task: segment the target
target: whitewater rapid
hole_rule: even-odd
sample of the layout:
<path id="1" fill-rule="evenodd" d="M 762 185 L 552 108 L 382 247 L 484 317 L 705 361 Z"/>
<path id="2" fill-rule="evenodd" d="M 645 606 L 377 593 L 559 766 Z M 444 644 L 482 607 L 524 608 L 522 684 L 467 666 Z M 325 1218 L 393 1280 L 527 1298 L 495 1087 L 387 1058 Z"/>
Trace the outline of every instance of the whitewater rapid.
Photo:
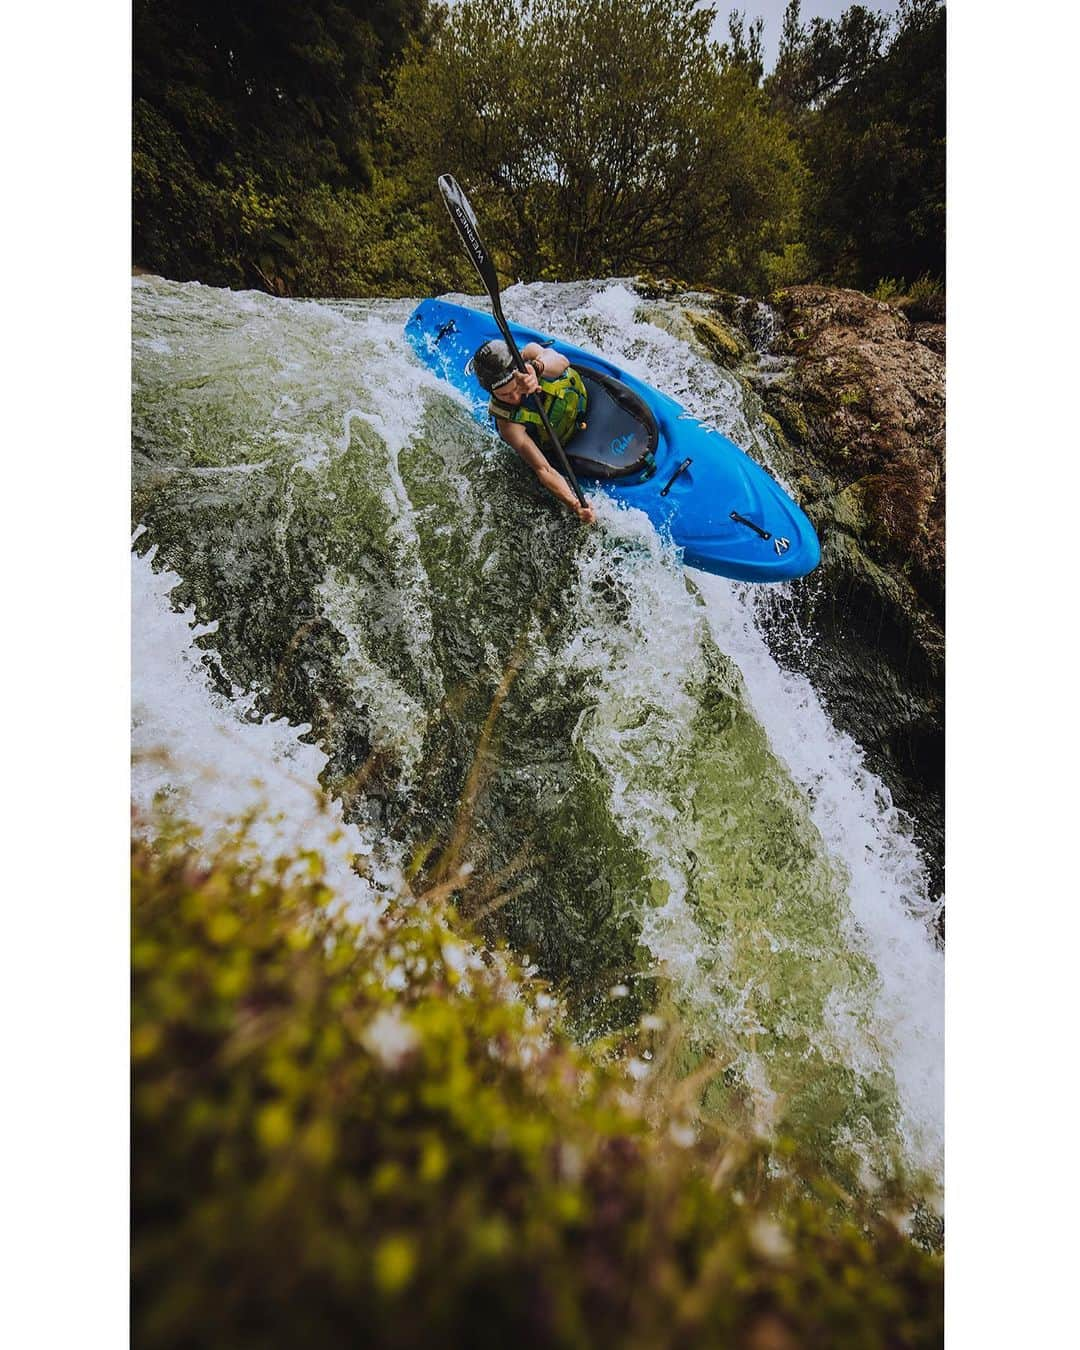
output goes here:
<path id="1" fill-rule="evenodd" d="M 836 730 L 811 682 L 777 664 L 763 631 L 785 614 L 785 594 L 687 572 L 644 516 L 600 498 L 596 533 L 582 544 L 513 474 L 456 396 L 413 362 L 401 333 L 409 302 L 287 302 L 141 279 L 134 289 L 137 459 L 133 585 L 133 799 L 145 820 L 163 803 L 219 838 L 264 804 L 253 841 L 269 857 L 315 847 L 326 854 L 331 879 L 360 916 L 385 905 L 400 859 L 454 803 L 447 764 L 468 765 L 491 690 L 525 634 L 528 660 L 503 711 L 480 840 L 498 861 L 527 820 L 546 845 L 510 937 L 543 946 L 572 985 L 582 933 L 613 945 L 627 922 L 646 957 L 636 976 L 667 980 L 704 1046 L 725 1048 L 763 1129 L 794 1099 L 880 1169 L 894 1128 L 907 1165 L 941 1179 L 943 1114 L 943 956 L 933 936 L 934 903 L 911 827 L 850 737 Z M 644 301 L 627 282 L 513 286 L 504 299 L 514 319 L 600 352 L 667 392 L 777 471 L 772 434 L 738 382 L 698 351 L 675 305 Z M 592 841 L 607 919 L 594 919 L 558 866 Z M 373 762 L 381 777 L 328 806 L 318 787 L 352 783 Z M 549 580 L 550 560 L 571 548 L 557 587 Z"/>
<path id="2" fill-rule="evenodd" d="M 736 663 L 756 717 L 775 752 L 804 793 L 828 853 L 844 872 L 849 908 L 844 918 L 845 937 L 872 960 L 877 975 L 876 1024 L 868 1039 L 841 1003 L 831 1007 L 832 1032 L 856 1061 L 883 1055 L 895 1074 L 902 1105 L 902 1129 L 908 1158 L 939 1177 L 943 1162 L 944 1052 L 944 960 L 933 935 L 933 920 L 942 901 L 930 895 L 926 865 L 915 842 L 910 820 L 894 806 L 889 789 L 866 767 L 862 751 L 850 736 L 836 729 L 808 678 L 782 668 L 771 654 L 763 632 L 762 607 L 783 611 L 786 585 L 758 588 L 695 571 L 689 574 L 706 603 L 709 626 L 720 648 Z M 642 303 L 631 287 L 617 283 L 603 288 L 576 311 L 574 328 L 550 303 L 550 286 L 517 286 L 513 292 L 514 319 L 532 326 L 554 328 L 571 340 L 591 347 L 673 396 L 699 419 L 712 425 L 753 454 L 783 482 L 766 424 L 748 410 L 745 391 L 734 377 L 691 349 L 686 329 L 671 323 L 642 322 Z M 667 939 L 654 936 L 657 953 L 676 963 L 684 953 L 669 952 Z M 668 618 L 681 607 L 670 595 L 664 609 Z M 680 633 L 667 630 L 664 639 L 678 649 Z M 660 669 L 662 687 L 673 688 L 669 670 Z M 674 907 L 685 909 L 676 882 Z M 648 523 L 640 518 L 633 527 L 648 533 Z M 794 606 L 788 606 L 788 624 L 795 624 Z"/>

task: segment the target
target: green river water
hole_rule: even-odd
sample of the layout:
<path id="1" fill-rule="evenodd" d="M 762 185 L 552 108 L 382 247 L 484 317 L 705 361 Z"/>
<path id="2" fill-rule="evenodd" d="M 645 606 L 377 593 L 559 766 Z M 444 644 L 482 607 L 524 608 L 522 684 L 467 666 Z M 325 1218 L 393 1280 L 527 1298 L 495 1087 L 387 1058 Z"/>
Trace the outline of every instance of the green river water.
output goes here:
<path id="1" fill-rule="evenodd" d="M 139 278 L 133 289 L 136 748 L 176 675 L 154 643 L 163 609 L 205 627 L 191 633 L 187 672 L 237 725 L 286 727 L 299 764 L 315 746 L 322 785 L 383 861 L 423 885 L 465 867 L 460 904 L 504 936 L 564 993 L 581 1036 L 618 1027 L 655 1008 L 682 1028 L 677 1066 L 716 1063 L 705 1105 L 741 1126 L 789 1133 L 848 1184 L 875 1182 L 900 1165 L 941 1181 L 942 958 L 931 932 L 926 872 L 910 828 L 851 740 L 832 726 L 816 690 L 772 656 L 766 629 L 799 643 L 788 588 L 755 588 L 687 571 L 642 515 L 600 499 L 598 527 L 588 531 L 550 504 L 528 474 L 411 355 L 401 332 L 410 301 L 298 302 Z M 693 348 L 674 303 L 644 302 L 625 281 L 515 287 L 505 296 L 508 314 L 606 354 L 673 395 L 767 463 L 774 454 L 766 427 L 740 387 Z M 175 759 L 199 754 L 200 727 L 190 718 L 167 748 Z"/>

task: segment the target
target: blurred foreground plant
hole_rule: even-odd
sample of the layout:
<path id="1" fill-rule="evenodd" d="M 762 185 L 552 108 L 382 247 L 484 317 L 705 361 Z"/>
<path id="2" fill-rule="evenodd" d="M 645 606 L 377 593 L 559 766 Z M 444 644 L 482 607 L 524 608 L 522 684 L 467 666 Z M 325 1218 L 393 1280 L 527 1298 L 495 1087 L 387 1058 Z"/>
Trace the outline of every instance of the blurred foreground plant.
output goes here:
<path id="1" fill-rule="evenodd" d="M 478 947 L 441 892 L 398 904 L 373 930 L 352 926 L 335 908 L 314 855 L 302 881 L 288 868 L 254 870 L 238 845 L 209 860 L 184 843 L 134 846 L 133 1038 L 134 1340 L 140 1347 L 399 1346 L 898 1346 L 939 1344 L 941 1337 L 940 1265 L 875 1216 L 841 1211 L 825 1183 L 796 1184 L 760 1143 L 720 1144 L 703 1121 L 645 1119 L 621 1069 L 573 1046 L 560 1026 L 558 1005 L 502 951 Z"/>

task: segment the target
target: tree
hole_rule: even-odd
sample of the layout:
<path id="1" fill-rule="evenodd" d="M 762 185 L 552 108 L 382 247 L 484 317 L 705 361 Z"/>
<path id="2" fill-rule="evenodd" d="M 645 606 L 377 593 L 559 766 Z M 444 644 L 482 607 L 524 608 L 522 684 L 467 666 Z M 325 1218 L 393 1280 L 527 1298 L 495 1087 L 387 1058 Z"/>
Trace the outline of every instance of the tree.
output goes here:
<path id="1" fill-rule="evenodd" d="M 739 65 L 745 69 L 751 81 L 755 86 L 759 84 L 764 70 L 763 37 L 764 20 L 758 17 L 746 29 L 745 12 L 733 10 L 729 16 L 729 29 L 730 43 L 725 45 L 725 59 L 732 64 Z"/>
<path id="2" fill-rule="evenodd" d="M 403 49 L 410 30 L 424 29 L 427 0 L 229 0 L 134 0 L 133 176 L 135 257 L 183 279 L 192 276 L 233 284 L 258 281 L 260 253 L 287 247 L 296 195 L 320 184 L 366 190 L 372 182 L 377 100 L 387 71 Z"/>
<path id="3" fill-rule="evenodd" d="M 854 4 L 836 21 L 814 19 L 807 28 L 800 21 L 798 0 L 790 0 L 786 12 L 776 68 L 764 85 L 776 111 L 791 116 L 809 171 L 805 221 L 808 242 L 821 273 L 842 283 L 870 287 L 883 276 L 902 276 L 912 280 L 924 273 L 944 274 L 945 162 L 945 6 L 938 0 L 902 0 L 890 38 L 889 18 Z"/>
<path id="4" fill-rule="evenodd" d="M 565 0 L 557 19 L 533 6 L 512 22 L 483 0 L 465 0 L 428 49 L 415 52 L 399 72 L 389 110 L 389 126 L 418 191 L 430 192 L 437 173 L 451 170 L 464 182 L 509 273 L 523 278 L 596 276 L 661 269 L 686 277 L 752 286 L 759 275 L 761 254 L 793 238 L 801 170 L 798 154 L 782 120 L 772 115 L 745 66 L 708 39 L 715 12 L 690 0 Z"/>
<path id="5" fill-rule="evenodd" d="M 890 24 L 889 15 L 870 11 L 860 4 L 852 5 L 835 21 L 814 16 L 808 27 L 800 22 L 800 0 L 789 0 L 784 16 L 776 66 L 766 85 L 771 95 L 790 113 L 796 114 L 820 107 L 841 89 L 858 87 L 880 60 Z"/>

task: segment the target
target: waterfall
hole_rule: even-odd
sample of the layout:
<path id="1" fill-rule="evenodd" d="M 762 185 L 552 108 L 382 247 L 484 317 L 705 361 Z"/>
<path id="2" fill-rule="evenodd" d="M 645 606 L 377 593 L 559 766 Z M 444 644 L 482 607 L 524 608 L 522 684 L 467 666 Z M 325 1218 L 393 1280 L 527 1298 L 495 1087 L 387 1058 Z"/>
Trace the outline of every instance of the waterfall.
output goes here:
<path id="1" fill-rule="evenodd" d="M 572 1002 L 583 1035 L 612 1022 L 611 986 L 664 1005 L 685 1028 L 687 1058 L 725 1066 L 711 1106 L 797 1136 L 843 1175 L 873 1182 L 895 1159 L 940 1181 L 942 1157 L 942 954 L 935 943 L 925 867 L 906 819 L 851 739 L 832 725 L 818 690 L 776 660 L 762 630 L 784 621 L 786 586 L 769 591 L 688 571 L 642 513 L 602 501 L 592 531 L 552 508 L 524 469 L 474 422 L 456 394 L 415 363 L 401 332 L 412 301 L 300 302 L 141 278 L 134 283 L 135 746 L 135 795 L 145 814 L 163 800 L 211 833 L 250 809 L 252 784 L 287 827 L 256 841 L 263 848 L 322 847 L 356 907 L 384 905 L 400 868 L 461 829 L 474 876 L 508 876 L 500 929 Z M 672 396 L 775 470 L 772 434 L 734 375 L 713 365 L 679 327 L 675 301 L 644 301 L 627 281 L 516 285 L 503 298 L 512 318 L 601 353 Z M 335 802 L 333 820 L 315 828 L 317 786 Z"/>

